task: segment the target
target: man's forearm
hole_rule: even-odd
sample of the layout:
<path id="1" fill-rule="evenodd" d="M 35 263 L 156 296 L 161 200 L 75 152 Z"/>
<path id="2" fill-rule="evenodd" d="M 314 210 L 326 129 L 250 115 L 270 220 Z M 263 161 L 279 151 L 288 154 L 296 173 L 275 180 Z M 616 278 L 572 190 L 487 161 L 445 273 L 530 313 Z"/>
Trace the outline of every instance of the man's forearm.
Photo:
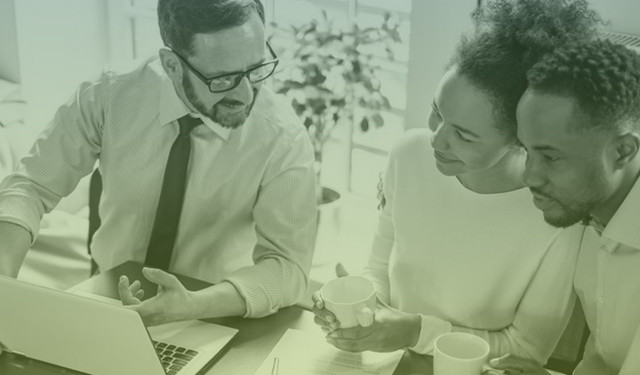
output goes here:
<path id="1" fill-rule="evenodd" d="M 13 277 L 17 277 L 19 271 L 31 243 L 31 234 L 24 228 L 18 225 L 6 222 L 0 222 L 0 275 Z"/>
<path id="2" fill-rule="evenodd" d="M 247 309 L 245 300 L 240 294 L 236 288 L 230 283 L 226 281 L 193 293 L 195 305 L 193 312 L 194 316 L 190 317 L 194 319 L 215 318 L 233 316 L 245 316 Z"/>

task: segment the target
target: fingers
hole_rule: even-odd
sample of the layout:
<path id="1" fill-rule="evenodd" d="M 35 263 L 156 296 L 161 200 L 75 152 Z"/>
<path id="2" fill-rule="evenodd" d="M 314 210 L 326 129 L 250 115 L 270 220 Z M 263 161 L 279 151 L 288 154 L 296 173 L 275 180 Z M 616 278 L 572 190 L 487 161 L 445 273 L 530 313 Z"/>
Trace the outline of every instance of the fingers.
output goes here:
<path id="1" fill-rule="evenodd" d="M 506 354 L 501 357 L 492 359 L 489 363 L 493 368 L 503 370 L 511 370 L 522 373 L 532 372 L 533 373 L 540 373 L 547 374 L 547 372 L 543 369 L 541 365 L 532 360 L 524 358 L 511 354 Z"/>
<path id="2" fill-rule="evenodd" d="M 314 320 L 317 325 L 321 326 L 321 327 L 325 333 L 331 332 L 339 327 L 339 323 L 332 312 L 324 308 L 324 302 L 319 291 L 312 295 L 312 300 L 314 303 L 312 311 L 316 316 Z"/>
<path id="3" fill-rule="evenodd" d="M 336 275 L 337 277 L 341 277 L 348 276 L 349 274 L 347 270 L 345 268 L 341 263 L 337 263 L 335 269 Z"/>
<path id="4" fill-rule="evenodd" d="M 327 335 L 328 338 L 340 340 L 361 340 L 371 335 L 373 330 L 362 327 L 354 327 L 350 328 L 339 329 Z"/>
<path id="5" fill-rule="evenodd" d="M 137 280 L 130 284 L 129 288 L 133 295 L 134 293 L 134 295 L 141 289 L 141 285 L 140 281 Z"/>
<path id="6" fill-rule="evenodd" d="M 320 291 L 316 291 L 311 297 L 314 304 L 314 307 L 318 309 L 324 309 L 324 302 L 321 295 Z"/>
<path id="7" fill-rule="evenodd" d="M 142 300 L 144 296 L 144 291 L 145 290 L 141 289 L 142 285 L 139 280 L 135 280 L 129 287 L 130 290 L 133 296 L 139 300 Z"/>
<path id="8" fill-rule="evenodd" d="M 135 298 L 136 298 L 141 301 L 143 300 L 144 296 L 145 293 L 143 289 L 140 289 L 134 294 Z"/>
<path id="9" fill-rule="evenodd" d="M 348 338 L 344 338 L 330 337 L 340 331 L 335 331 L 328 336 L 326 340 L 330 344 L 341 350 L 354 353 L 362 352 L 369 349 L 369 343 L 365 340 L 352 339 Z M 353 335 L 353 332 L 349 333 L 342 333 L 342 335 Z"/>
<path id="10" fill-rule="evenodd" d="M 135 297 L 131 291 L 128 277 L 124 275 L 120 277 L 118 285 L 118 290 L 120 298 L 124 305 L 135 305 L 140 303 L 141 301 Z"/>
<path id="11" fill-rule="evenodd" d="M 163 271 L 159 269 L 145 267 L 142 270 L 144 277 L 148 280 L 156 284 L 165 289 L 169 289 L 182 288 L 182 285 L 179 281 L 175 276 Z"/>
<path id="12" fill-rule="evenodd" d="M 368 327 L 372 325 L 374 321 L 374 314 L 373 312 L 370 308 L 366 307 L 360 311 L 356 316 L 356 318 L 359 324 L 363 327 Z"/>
<path id="13" fill-rule="evenodd" d="M 314 322 L 323 329 L 326 333 L 331 332 L 338 328 L 339 328 L 339 322 L 337 322 L 332 314 L 326 310 L 322 310 L 316 311 L 314 308 L 314 312 L 316 315 L 314 318 Z"/>

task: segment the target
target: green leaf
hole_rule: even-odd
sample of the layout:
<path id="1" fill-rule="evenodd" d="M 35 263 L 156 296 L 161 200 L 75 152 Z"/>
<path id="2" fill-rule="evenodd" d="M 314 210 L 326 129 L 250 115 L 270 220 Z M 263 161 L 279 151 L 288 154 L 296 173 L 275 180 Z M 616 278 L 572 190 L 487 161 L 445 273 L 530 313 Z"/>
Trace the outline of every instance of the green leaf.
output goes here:
<path id="1" fill-rule="evenodd" d="M 391 109 L 391 105 L 389 99 L 385 96 L 381 96 L 383 108 L 389 110 L 387 109 Z"/>
<path id="2" fill-rule="evenodd" d="M 295 100 L 292 101 L 292 106 L 294 109 L 297 116 L 301 116 L 304 112 L 306 108 L 306 106 L 305 105 L 300 103 Z"/>
<path id="3" fill-rule="evenodd" d="M 377 128 L 379 128 L 383 126 L 384 124 L 384 120 L 382 116 L 378 113 L 377 113 L 372 116 L 371 117 L 372 120 Z"/>
<path id="4" fill-rule="evenodd" d="M 361 122 L 360 125 L 360 127 L 363 132 L 367 132 L 369 129 L 369 121 L 367 117 L 364 117 Z"/>
<path id="5" fill-rule="evenodd" d="M 304 124 L 307 129 L 313 124 L 313 120 L 309 117 L 306 117 L 304 121 Z"/>
<path id="6" fill-rule="evenodd" d="M 313 113 L 317 115 L 321 114 L 327 109 L 327 105 L 324 99 L 320 98 L 309 100 L 308 99 L 308 104 L 312 109 Z"/>

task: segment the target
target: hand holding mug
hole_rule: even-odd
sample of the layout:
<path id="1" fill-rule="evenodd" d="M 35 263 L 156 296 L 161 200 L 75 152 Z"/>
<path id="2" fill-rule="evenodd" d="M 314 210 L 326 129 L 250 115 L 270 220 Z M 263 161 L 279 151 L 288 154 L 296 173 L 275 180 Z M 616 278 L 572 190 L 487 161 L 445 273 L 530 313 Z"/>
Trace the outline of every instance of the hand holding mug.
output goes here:
<path id="1" fill-rule="evenodd" d="M 313 307 L 312 311 L 315 315 L 315 323 L 320 326 L 325 333 L 330 333 L 339 327 L 340 323 L 332 312 L 325 308 L 325 304 L 322 298 L 321 291 L 319 290 L 312 295 Z M 337 263 L 335 270 L 336 276 L 339 278 L 350 275 L 348 273 L 341 263 Z"/>
<path id="2" fill-rule="evenodd" d="M 361 277 L 350 276 L 339 263 L 336 268 L 337 279 L 330 282 L 318 292 L 313 295 L 315 321 L 327 334 L 327 341 L 338 348 L 349 352 L 361 352 L 367 350 L 382 352 L 389 352 L 415 345 L 420 331 L 420 318 L 416 315 L 404 313 L 394 309 L 376 299 L 375 288 L 372 282 Z"/>
<path id="3" fill-rule="evenodd" d="M 505 374 L 515 374 L 538 375 L 551 375 L 542 366 L 533 360 L 520 357 L 510 354 L 508 354 L 501 357 L 492 359 L 489 363 L 494 369 L 501 370 Z"/>
<path id="4" fill-rule="evenodd" d="M 372 324 L 365 326 L 357 326 L 349 328 L 339 328 L 330 332 L 327 336 L 327 342 L 342 350 L 352 352 L 374 351 L 375 352 L 391 352 L 414 346 L 417 342 L 419 337 L 421 326 L 421 318 L 415 314 L 410 314 L 394 309 L 380 301 L 377 300 L 375 312 L 372 316 L 373 320 Z"/>

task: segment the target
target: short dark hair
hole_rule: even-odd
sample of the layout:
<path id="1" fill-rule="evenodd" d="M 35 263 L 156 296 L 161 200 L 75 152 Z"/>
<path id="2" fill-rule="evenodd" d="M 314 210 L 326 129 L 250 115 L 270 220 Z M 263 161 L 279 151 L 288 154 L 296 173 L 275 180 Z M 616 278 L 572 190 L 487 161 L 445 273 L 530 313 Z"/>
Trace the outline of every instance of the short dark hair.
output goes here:
<path id="1" fill-rule="evenodd" d="M 189 56 L 193 54 L 192 46 L 194 34 L 210 33 L 243 25 L 256 11 L 264 24 L 265 20 L 264 7 L 260 0 L 159 0 L 157 9 L 158 13 L 159 26 L 162 39 L 165 45 L 171 48 L 183 56 Z"/>
<path id="2" fill-rule="evenodd" d="M 571 126 L 578 130 L 627 130 L 630 126 L 640 131 L 640 55 L 622 45 L 603 40 L 598 40 L 587 43 L 579 43 L 561 48 L 547 56 L 534 66 L 528 74 L 529 88 L 533 91 L 575 98 L 579 109 L 587 118 L 574 121 Z"/>
<path id="3" fill-rule="evenodd" d="M 494 106 L 494 117 L 499 130 L 512 142 L 516 142 L 516 110 L 518 102 L 527 87 L 526 72 L 546 54 L 551 52 L 556 48 L 576 40 L 588 40 L 596 37 L 597 25 L 603 23 L 597 13 L 590 9 L 586 0 L 495 0 L 482 7 L 477 8 L 472 15 L 475 31 L 472 35 L 463 37 L 449 65 L 456 66 L 458 73 L 466 78 L 476 87 L 489 95 Z"/>

